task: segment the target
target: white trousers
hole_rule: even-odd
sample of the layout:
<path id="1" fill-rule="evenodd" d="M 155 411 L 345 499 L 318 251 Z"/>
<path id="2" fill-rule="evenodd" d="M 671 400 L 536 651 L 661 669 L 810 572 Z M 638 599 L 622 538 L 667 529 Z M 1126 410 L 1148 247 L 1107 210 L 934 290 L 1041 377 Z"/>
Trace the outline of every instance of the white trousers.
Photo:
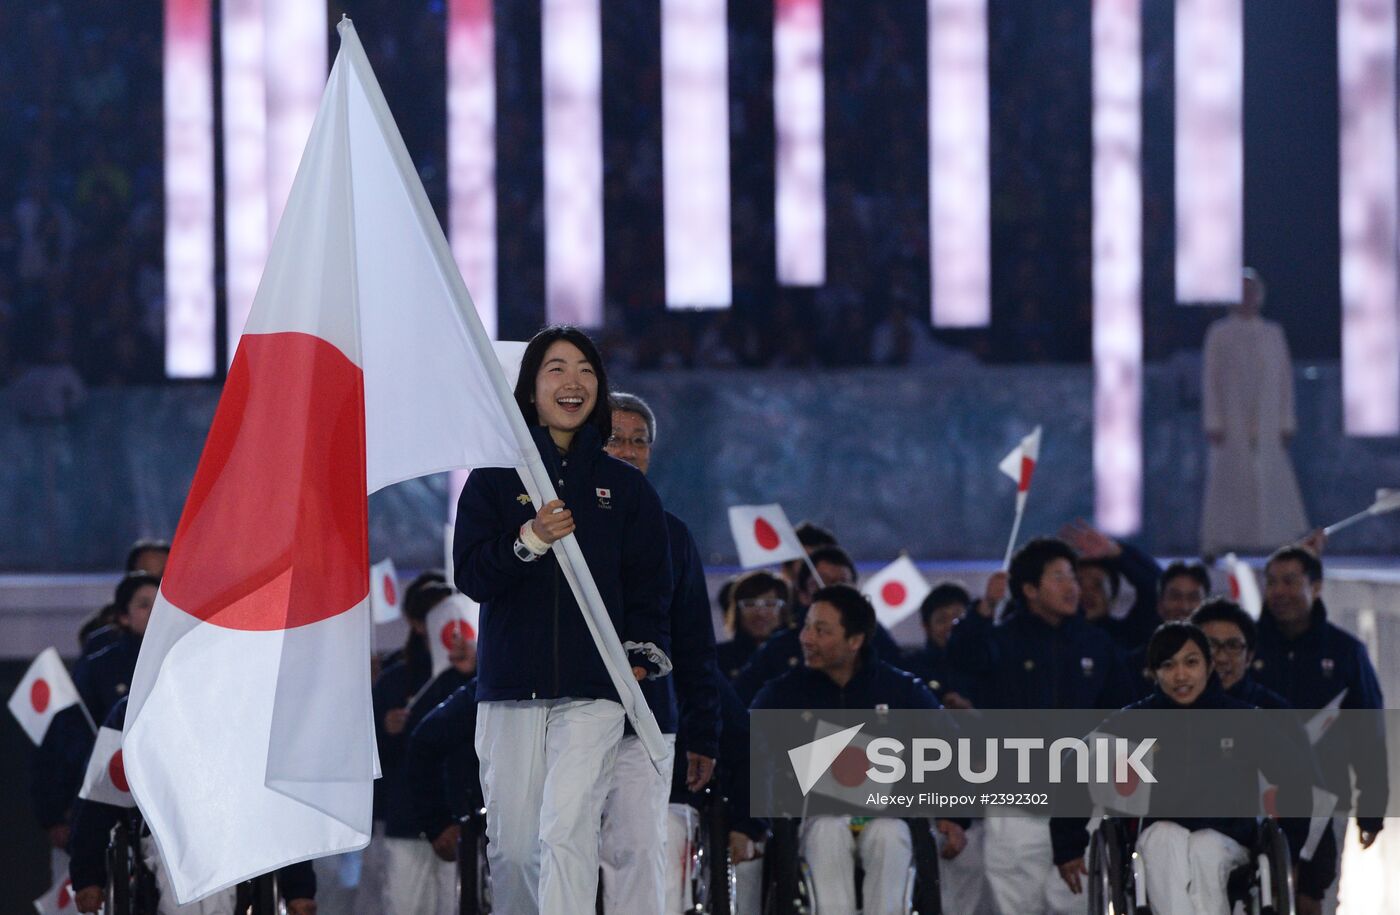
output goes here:
<path id="1" fill-rule="evenodd" d="M 382 905 L 385 861 L 384 838 L 385 825 L 381 819 L 373 822 L 371 842 L 362 851 L 360 872 L 353 891 L 354 899 L 349 909 L 350 915 L 378 915 Z M 319 864 L 316 868 L 318 881 L 318 903 L 322 896 L 321 886 L 322 870 Z M 321 906 L 323 911 L 328 907 Z"/>
<path id="2" fill-rule="evenodd" d="M 868 821 L 858 835 L 853 833 L 846 817 L 811 817 L 803 821 L 800 836 L 801 853 L 809 868 L 815 885 L 817 915 L 849 915 L 856 912 L 855 873 L 857 858 L 864 867 L 862 915 L 901 915 L 904 909 L 905 891 L 913 859 L 909 827 L 900 819 L 878 818 Z"/>
<path id="3" fill-rule="evenodd" d="M 1135 845 L 1143 860 L 1148 901 L 1154 915 L 1231 915 L 1226 886 L 1230 871 L 1248 860 L 1248 851 L 1233 839 L 1213 829 L 1189 830 L 1176 823 L 1159 820 L 1143 830 Z"/>
<path id="4" fill-rule="evenodd" d="M 157 908 L 158 915 L 234 915 L 236 891 L 232 888 L 219 891 L 204 899 L 184 905 L 177 905 L 175 890 L 169 879 L 152 838 L 146 835 L 140 839 L 141 854 L 147 867 L 151 869 L 155 877 L 160 898 Z"/>
<path id="5" fill-rule="evenodd" d="M 457 863 L 440 860 L 426 839 L 387 837 L 382 839 L 385 865 L 382 912 L 386 915 L 453 915 L 460 907 L 457 889 Z"/>
<path id="6" fill-rule="evenodd" d="M 940 895 L 944 912 L 962 915 L 980 915 L 988 903 L 987 897 L 984 852 L 985 829 L 982 821 L 975 821 L 965 832 L 966 846 L 955 859 L 939 859 Z"/>
<path id="7" fill-rule="evenodd" d="M 987 884 L 997 911 L 1005 915 L 1031 915 L 1046 912 L 1066 915 L 1084 910 L 1085 898 L 1072 893 L 1064 883 L 1054 864 L 1048 817 L 989 817 L 984 820 L 984 855 Z"/>
<path id="8" fill-rule="evenodd" d="M 660 912 L 678 911 L 665 909 L 666 892 L 668 803 L 675 746 L 675 734 L 664 734 L 667 750 L 662 775 L 652 763 L 638 736 L 626 735 L 619 742 L 602 816 L 600 859 L 603 878 L 604 910 L 607 915 L 631 915 L 638 912 Z"/>
<path id="9" fill-rule="evenodd" d="M 666 819 L 665 878 L 664 909 L 658 910 L 668 915 L 688 911 L 694 904 L 691 882 L 694 871 L 694 841 L 699 814 L 696 809 L 687 804 L 670 804 Z"/>
<path id="10" fill-rule="evenodd" d="M 512 915 L 569 915 L 591 906 L 597 892 L 601 814 L 616 749 L 622 734 L 624 713 L 620 704 L 609 700 L 557 700 L 492 701 L 479 704 L 475 741 L 487 814 L 488 854 L 495 910 Z"/>

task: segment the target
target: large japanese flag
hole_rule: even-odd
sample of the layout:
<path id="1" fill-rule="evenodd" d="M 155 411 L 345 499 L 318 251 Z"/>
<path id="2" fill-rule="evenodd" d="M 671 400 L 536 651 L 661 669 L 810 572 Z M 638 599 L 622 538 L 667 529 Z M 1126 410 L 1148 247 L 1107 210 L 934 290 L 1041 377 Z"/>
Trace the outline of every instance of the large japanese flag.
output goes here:
<path id="1" fill-rule="evenodd" d="M 57 713 L 80 702 L 79 695 L 56 649 L 50 646 L 39 654 L 32 663 L 9 700 L 8 708 L 36 746 L 42 742 L 50 724 Z"/>
<path id="2" fill-rule="evenodd" d="M 1042 428 L 1038 426 L 1021 441 L 998 465 L 1001 472 L 1015 481 L 1017 485 L 1017 501 L 1018 509 L 1024 506 L 1039 456 Z"/>
<path id="3" fill-rule="evenodd" d="M 803 558 L 806 554 L 781 505 L 776 504 L 745 506 L 731 506 L 728 511 L 731 530 L 742 567 L 747 569 Z"/>
<path id="4" fill-rule="evenodd" d="M 542 505 L 554 493 L 351 24 L 339 24 L 342 41 L 185 505 L 132 684 L 123 746 L 127 779 L 155 839 L 181 904 L 293 862 L 363 847 L 371 837 L 371 782 L 378 772 L 367 665 L 371 649 L 366 494 L 398 481 L 455 467 L 517 467 L 532 498 Z M 622 702 L 653 758 L 662 757 L 664 746 L 573 536 L 554 546 Z"/>
<path id="5" fill-rule="evenodd" d="M 370 597 L 372 618 L 375 623 L 387 623 L 401 617 L 399 583 L 396 570 L 392 560 L 387 558 L 370 567 Z"/>
<path id="6" fill-rule="evenodd" d="M 919 608 L 924 599 L 932 588 L 909 556 L 902 556 L 864 582 L 861 588 L 874 607 L 879 622 L 887 628 L 892 628 Z"/>
<path id="7" fill-rule="evenodd" d="M 131 794 L 124 767 L 124 757 L 122 751 L 122 731 L 116 728 L 104 726 L 99 731 L 91 754 L 79 796 L 84 799 L 126 808 L 135 807 L 135 801 Z"/>
<path id="8" fill-rule="evenodd" d="M 460 591 L 441 601 L 427 616 L 425 624 L 434 678 L 450 665 L 449 653 L 456 638 L 460 636 L 465 641 L 474 642 L 478 639 L 479 605 Z"/>

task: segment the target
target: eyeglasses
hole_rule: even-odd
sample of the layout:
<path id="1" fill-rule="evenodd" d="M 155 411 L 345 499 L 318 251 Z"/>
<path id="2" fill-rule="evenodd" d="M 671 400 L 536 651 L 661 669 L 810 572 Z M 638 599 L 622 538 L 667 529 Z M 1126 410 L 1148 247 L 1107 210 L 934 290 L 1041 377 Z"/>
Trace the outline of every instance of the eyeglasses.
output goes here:
<path id="1" fill-rule="evenodd" d="M 650 448 L 651 444 L 650 440 L 641 437 L 637 437 L 629 439 L 624 439 L 614 435 L 609 438 L 607 442 L 607 447 L 619 447 L 626 444 L 638 450 L 645 450 Z"/>
<path id="2" fill-rule="evenodd" d="M 1236 638 L 1232 638 L 1224 641 L 1212 639 L 1208 640 L 1213 654 L 1230 655 L 1238 656 L 1244 653 L 1248 646 L 1244 640 Z"/>
<path id="3" fill-rule="evenodd" d="M 752 609 L 775 610 L 781 610 L 786 604 L 785 600 L 773 598 L 768 598 L 764 599 L 742 599 L 737 602 L 737 606 L 741 609 L 748 610 Z"/>

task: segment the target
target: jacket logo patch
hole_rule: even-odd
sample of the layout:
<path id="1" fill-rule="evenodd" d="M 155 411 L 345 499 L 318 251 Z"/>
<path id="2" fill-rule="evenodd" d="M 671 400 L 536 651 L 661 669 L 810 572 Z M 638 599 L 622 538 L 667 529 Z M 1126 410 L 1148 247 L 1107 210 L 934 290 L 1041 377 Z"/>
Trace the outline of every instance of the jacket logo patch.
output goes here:
<path id="1" fill-rule="evenodd" d="M 516 498 L 517 502 L 522 505 L 527 505 L 531 502 L 529 495 L 524 493 L 520 493 Z"/>
<path id="2" fill-rule="evenodd" d="M 1324 676 L 1330 677 L 1333 675 L 1335 667 L 1335 663 L 1333 659 L 1329 658 L 1321 658 L 1321 669 Z"/>
<path id="3" fill-rule="evenodd" d="M 611 492 L 610 488 L 597 487 L 595 490 L 598 502 L 598 507 L 606 509 L 611 508 Z"/>
<path id="4" fill-rule="evenodd" d="M 1088 677 L 1093 675 L 1095 666 L 1093 657 L 1081 657 L 1081 668 L 1084 676 Z"/>

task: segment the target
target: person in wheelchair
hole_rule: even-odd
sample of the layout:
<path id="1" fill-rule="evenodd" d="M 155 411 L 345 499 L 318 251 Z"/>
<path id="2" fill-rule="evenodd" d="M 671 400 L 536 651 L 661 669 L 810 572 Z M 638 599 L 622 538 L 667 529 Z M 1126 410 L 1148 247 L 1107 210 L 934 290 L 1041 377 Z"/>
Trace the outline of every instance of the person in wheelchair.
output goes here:
<path id="1" fill-rule="evenodd" d="M 153 873 L 158 899 L 155 911 L 161 915 L 233 915 L 235 890 L 231 888 L 190 904 L 178 905 L 153 841 L 142 825 L 135 803 L 127 791 L 121 766 L 119 744 L 113 756 L 112 745 L 100 740 L 88 765 L 83 791 L 74 808 L 69 870 L 76 911 L 87 913 L 113 910 L 105 892 L 110 882 L 126 879 L 130 875 L 108 873 L 108 842 L 118 824 L 127 817 L 141 835 L 132 835 L 139 856 Z M 289 915 L 316 915 L 316 877 L 310 861 L 302 861 L 278 870 L 278 887 Z M 128 698 L 120 698 L 103 722 L 102 732 L 112 732 L 119 737 L 124 726 Z M 219 824 L 210 822 L 211 830 Z"/>
<path id="2" fill-rule="evenodd" d="M 837 708 L 940 709 L 937 699 L 921 680 L 875 657 L 872 641 L 876 626 L 875 609 L 861 593 L 850 585 L 831 585 L 816 591 L 799 637 L 804 664 L 767 683 L 754 698 L 752 709 Z M 818 914 L 857 912 L 855 889 L 857 859 L 864 869 L 861 911 L 867 915 L 893 915 L 902 911 L 907 878 L 914 861 L 914 839 L 909 824 L 897 818 L 870 818 L 854 830 L 851 817 L 808 817 L 801 825 L 798 847 L 812 874 Z M 934 826 L 945 837 L 943 856 L 951 859 L 961 852 L 965 842 L 963 822 L 939 819 Z"/>
<path id="3" fill-rule="evenodd" d="M 1279 788 L 1279 810 L 1309 809 L 1311 786 L 1321 781 L 1301 734 L 1280 731 L 1275 745 L 1248 748 L 1248 752 L 1209 751 L 1209 741 L 1164 743 L 1153 764 L 1159 780 L 1153 787 L 1150 812 L 1137 838 L 1136 850 L 1143 860 L 1148 902 L 1154 915 L 1230 915 L 1228 883 L 1232 871 L 1248 862 L 1258 829 L 1256 818 L 1186 817 L 1161 812 L 1173 809 L 1171 798 L 1191 789 L 1191 784 L 1239 785 L 1242 791 L 1256 793 L 1260 772 Z M 1126 707 L 1123 711 L 1220 709 L 1247 710 L 1258 708 L 1226 694 L 1213 669 L 1211 643 L 1200 627 L 1179 621 L 1160 625 L 1148 643 L 1147 660 L 1158 681 L 1152 695 Z M 1087 819 L 1057 817 L 1050 821 L 1054 861 L 1064 882 L 1076 895 L 1084 890 Z M 1289 818 L 1280 821 L 1295 860 L 1306 836 L 1307 819 Z M 1112 716 L 1102 728 L 1105 732 L 1128 735 L 1132 728 L 1122 716 Z M 1170 774 L 1190 771 L 1190 780 L 1172 779 Z"/>

